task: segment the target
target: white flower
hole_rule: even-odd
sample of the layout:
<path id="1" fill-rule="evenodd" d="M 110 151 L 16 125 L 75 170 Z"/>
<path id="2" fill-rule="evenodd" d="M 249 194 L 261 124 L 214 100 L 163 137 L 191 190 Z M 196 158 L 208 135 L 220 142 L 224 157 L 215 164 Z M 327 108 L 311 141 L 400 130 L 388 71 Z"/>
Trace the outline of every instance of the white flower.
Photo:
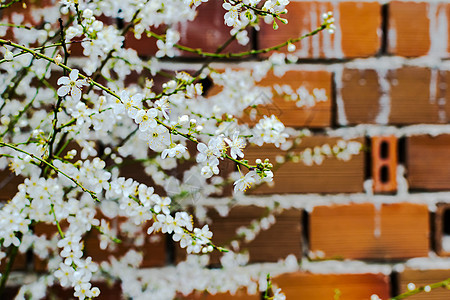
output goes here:
<path id="1" fill-rule="evenodd" d="M 275 300 L 285 300 L 286 298 L 285 294 L 281 292 L 281 288 L 278 288 L 275 292 L 275 293 L 272 299 Z"/>
<path id="2" fill-rule="evenodd" d="M 234 182 L 234 192 L 236 192 L 240 191 L 244 192 L 256 182 L 255 176 L 257 175 L 255 171 L 250 171 L 239 179 Z"/>
<path id="3" fill-rule="evenodd" d="M 65 76 L 60 77 L 57 82 L 58 85 L 62 85 L 57 91 L 58 96 L 62 97 L 66 95 L 70 92 L 73 99 L 77 101 L 81 100 L 81 89 L 83 85 L 87 85 L 86 81 L 83 79 L 78 79 L 79 71 L 76 69 L 74 69 L 70 72 L 69 77 Z"/>
<path id="4" fill-rule="evenodd" d="M 222 137 L 219 137 L 215 138 L 209 139 L 208 146 L 206 144 L 202 143 L 197 144 L 197 149 L 199 153 L 196 158 L 197 162 L 204 162 L 208 160 L 212 160 L 218 157 L 221 157 L 221 153 L 224 147 L 223 139 Z"/>
<path id="5" fill-rule="evenodd" d="M 161 212 L 167 215 L 171 214 L 170 213 L 169 206 L 171 202 L 171 199 L 167 197 L 162 198 L 156 195 L 153 195 L 156 197 L 152 197 L 154 200 L 155 204 L 153 208 L 156 213 L 160 213 Z"/>
<path id="6" fill-rule="evenodd" d="M 149 109 L 147 110 L 139 110 L 136 114 L 134 118 L 135 122 L 140 125 L 139 126 L 139 130 L 142 131 L 146 131 L 152 128 L 156 127 L 157 123 L 155 119 L 157 115 L 157 113 L 156 109 Z"/>
<path id="7" fill-rule="evenodd" d="M 229 3 L 225 3 L 222 5 L 224 9 L 228 11 L 228 12 L 224 14 L 224 20 L 226 25 L 232 27 L 238 27 L 241 25 L 241 21 L 239 19 L 239 15 L 238 11 L 239 5 L 237 6 L 233 6 Z"/>
<path id="8" fill-rule="evenodd" d="M 184 145 L 178 144 L 173 147 L 163 150 L 162 155 L 161 153 L 161 158 L 164 159 L 168 156 L 171 157 L 181 157 L 182 154 L 186 152 L 187 148 Z"/>
<path id="9" fill-rule="evenodd" d="M 237 156 L 242 157 L 240 158 L 244 157 L 244 154 L 241 149 L 245 148 L 246 144 L 244 139 L 241 137 L 239 137 L 239 131 L 236 131 L 233 135 L 232 140 L 226 138 L 225 141 L 229 146 L 230 148 L 230 152 L 231 156 L 236 160 Z"/>
<path id="10" fill-rule="evenodd" d="M 55 270 L 54 276 L 59 279 L 60 283 L 61 287 L 65 287 L 69 286 L 73 279 L 73 275 L 75 271 L 72 267 L 67 265 L 63 263 L 60 263 L 60 267 L 56 272 Z"/>
<path id="11" fill-rule="evenodd" d="M 149 148 L 155 151 L 161 151 L 167 146 L 170 144 L 170 134 L 166 127 L 165 127 L 161 125 L 157 125 L 157 126 L 145 132 L 140 136 L 145 140 L 146 140 L 149 146 Z"/>
<path id="12" fill-rule="evenodd" d="M 215 174 L 216 176 L 219 172 L 219 167 L 218 169 L 219 160 L 216 158 L 213 159 L 208 161 L 206 165 L 207 166 L 202 167 L 201 171 L 201 175 L 206 178 L 210 178 L 211 177 Z"/>
<path id="13" fill-rule="evenodd" d="M 156 101 L 155 100 L 155 105 L 160 109 L 164 117 L 164 118 L 169 119 L 168 111 L 169 113 L 170 111 L 170 103 L 168 102 L 168 98 L 167 96 L 163 96 L 162 98 Z"/>

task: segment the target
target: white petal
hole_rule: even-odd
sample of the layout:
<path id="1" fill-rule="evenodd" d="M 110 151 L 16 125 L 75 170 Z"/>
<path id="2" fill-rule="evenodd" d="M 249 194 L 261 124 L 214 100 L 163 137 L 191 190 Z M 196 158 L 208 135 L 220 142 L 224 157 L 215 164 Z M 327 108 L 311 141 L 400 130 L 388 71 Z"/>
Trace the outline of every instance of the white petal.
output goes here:
<path id="1" fill-rule="evenodd" d="M 59 78 L 57 82 L 58 85 L 68 85 L 70 81 L 69 77 L 65 76 L 63 76 Z"/>
<path id="2" fill-rule="evenodd" d="M 198 145 L 197 143 L 197 150 L 200 152 L 205 152 L 208 147 L 203 143 L 199 143 Z"/>
<path id="3" fill-rule="evenodd" d="M 76 81 L 78 78 L 79 71 L 77 69 L 73 69 L 69 75 L 69 76 L 72 81 Z"/>
<path id="4" fill-rule="evenodd" d="M 71 91 L 72 98 L 77 101 L 79 101 L 81 98 L 81 90 L 77 88 L 73 87 Z"/>
<path id="5" fill-rule="evenodd" d="M 70 90 L 70 87 L 68 86 L 61 86 L 57 91 L 58 96 L 64 96 L 68 94 Z"/>

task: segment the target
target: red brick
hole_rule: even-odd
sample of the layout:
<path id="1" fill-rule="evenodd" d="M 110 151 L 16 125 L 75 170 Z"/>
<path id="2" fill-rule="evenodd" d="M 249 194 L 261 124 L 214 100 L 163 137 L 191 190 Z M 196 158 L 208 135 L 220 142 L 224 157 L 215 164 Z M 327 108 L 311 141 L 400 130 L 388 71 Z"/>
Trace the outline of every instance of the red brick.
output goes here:
<path id="1" fill-rule="evenodd" d="M 380 112 L 380 100 L 381 93 L 377 71 L 368 69 L 365 70 L 350 69 L 344 68 L 342 75 L 342 87 L 340 91 L 343 100 L 345 115 L 349 126 L 364 123 L 376 123 L 376 119 Z"/>
<path id="2" fill-rule="evenodd" d="M 277 96 L 274 92 L 273 104 L 262 107 L 260 109 L 269 111 L 276 115 L 286 126 L 299 128 L 307 126 L 310 127 L 324 127 L 331 126 L 331 109 L 332 103 L 331 94 L 332 92 L 331 73 L 326 71 L 315 71 L 317 72 L 289 70 L 281 77 L 277 77 L 271 71 L 258 85 L 264 86 L 272 86 L 276 84 L 280 85 L 289 85 L 294 91 L 303 86 L 312 94 L 314 88 L 325 89 L 328 100 L 324 102 L 317 102 L 315 106 L 308 108 L 305 107 L 301 108 L 297 107 L 295 101 L 284 99 L 283 95 Z"/>
<path id="3" fill-rule="evenodd" d="M 397 174 L 397 146 L 398 142 L 396 136 L 377 136 L 371 138 L 372 173 L 373 183 L 373 188 L 374 192 L 394 192 L 397 188 L 397 182 L 396 178 Z"/>
<path id="4" fill-rule="evenodd" d="M 383 204 L 379 210 L 371 203 L 324 206 L 315 207 L 310 216 L 310 249 L 314 254 L 321 250 L 325 258 L 374 259 L 393 259 L 408 258 L 427 255 L 429 250 L 429 216 L 427 206 L 423 205 L 405 203 L 389 204 Z"/>
<path id="5" fill-rule="evenodd" d="M 433 81 L 430 69 L 418 67 L 404 67 L 397 69 L 392 69 L 386 72 L 378 72 L 374 70 L 343 69 L 341 93 L 348 125 L 355 125 L 363 123 L 375 124 L 374 123 L 402 125 L 422 123 L 447 123 L 450 119 L 450 93 L 447 93 L 447 87 L 450 82 L 446 71 L 436 71 Z M 384 108 L 381 102 L 382 97 L 389 97 L 388 108 Z M 435 91 L 433 96 L 429 91 Z M 382 82 L 385 87 L 382 91 Z"/>
<path id="6" fill-rule="evenodd" d="M 108 249 L 102 250 L 99 245 L 100 235 L 97 230 L 93 230 L 84 240 L 85 246 L 85 256 L 91 256 L 94 261 L 99 262 L 109 260 L 109 256 L 122 257 L 127 252 L 132 249 L 143 253 L 143 260 L 140 267 L 144 268 L 162 266 L 166 264 L 166 240 L 167 236 L 162 234 L 152 234 L 152 236 L 157 236 L 158 240 L 152 243 L 149 236 L 146 233 L 148 226 L 142 224 L 141 229 L 144 235 L 145 240 L 143 246 L 134 246 L 132 240 L 123 234 L 119 234 L 118 237 L 122 242 L 116 245 L 116 249 L 112 251 Z M 120 223 L 122 218 L 118 218 L 114 222 L 113 220 L 112 225 Z"/>
<path id="7" fill-rule="evenodd" d="M 92 286 L 100 288 L 100 295 L 94 299 L 103 300 L 119 300 L 123 299 L 122 291 L 119 283 L 110 284 L 105 282 L 92 282 Z M 67 287 L 63 288 L 57 283 L 47 289 L 46 300 L 61 299 L 74 299 L 74 289 L 71 287 Z"/>
<path id="8" fill-rule="evenodd" d="M 450 170 L 445 162 L 450 161 L 450 135 L 441 135 L 434 137 L 426 135 L 408 137 L 406 143 L 406 160 L 407 178 L 410 189 L 442 190 L 446 190 L 450 189 Z"/>
<path id="9" fill-rule="evenodd" d="M 406 292 L 408 283 L 414 283 L 416 287 L 422 287 L 426 285 L 439 282 L 445 280 L 450 277 L 450 270 L 421 270 L 407 269 L 400 273 L 399 274 L 399 289 L 400 293 Z M 450 298 L 450 290 L 445 288 L 437 288 L 428 293 L 422 292 L 418 294 L 407 298 L 409 300 L 417 300 L 421 299 L 426 300 L 442 300 Z"/>
<path id="10" fill-rule="evenodd" d="M 287 162 L 274 170 L 274 174 L 273 185 L 263 184 L 248 191 L 252 194 L 273 194 L 302 193 L 354 193 L 363 191 L 364 171 L 364 156 L 361 152 L 359 155 L 354 156 L 348 161 L 341 161 L 334 157 L 326 158 L 321 165 L 306 166 L 301 162 L 296 163 L 292 162 Z M 252 165 L 257 158 L 263 159 L 268 158 L 274 165 L 276 155 L 285 155 L 285 152 L 272 145 L 264 145 L 261 147 L 248 147 L 244 152 L 246 158 Z M 301 144 L 294 149 L 296 154 L 307 148 L 311 148 L 328 144 L 332 147 L 337 143 L 338 139 L 321 136 L 303 137 Z M 356 140 L 364 144 L 364 139 Z"/>
<path id="11" fill-rule="evenodd" d="M 433 102 L 430 98 L 430 82 L 431 74 L 430 69 L 426 68 L 412 67 L 405 67 L 390 72 L 390 85 L 391 107 L 391 111 L 389 119 L 389 124 L 406 124 L 429 123 L 442 123 L 439 118 L 439 107 L 437 101 Z"/>
<path id="12" fill-rule="evenodd" d="M 204 52 L 216 52 L 217 48 L 226 42 L 231 37 L 230 32 L 231 28 L 224 23 L 224 14 L 227 12 L 222 8 L 223 1 L 210 1 L 205 3 L 204 3 L 197 8 L 197 17 L 192 21 L 180 23 L 175 28 L 179 30 L 181 37 L 179 44 L 196 49 L 199 48 Z M 231 52 L 236 53 L 251 50 L 252 42 L 252 37 L 251 33 L 248 33 L 248 37 L 250 38 L 250 42 L 244 46 L 240 44 L 235 40 L 228 45 L 222 52 L 224 53 Z M 189 56 L 198 57 L 198 55 L 183 51 L 182 56 Z"/>
<path id="13" fill-rule="evenodd" d="M 444 238 L 449 240 L 450 232 L 450 204 L 446 203 L 439 203 L 436 210 L 434 223 L 435 229 L 434 238 L 434 242 L 437 254 L 441 256 L 450 256 L 450 249 L 444 245 Z"/>
<path id="14" fill-rule="evenodd" d="M 4 171 L 0 171 L 0 201 L 3 200 L 9 200 L 15 196 L 15 195 L 18 191 L 18 185 L 24 182 L 24 178 L 20 176 L 16 176 L 14 173 L 9 170 L 2 170 Z"/>
<path id="15" fill-rule="evenodd" d="M 26 270 L 27 266 L 27 259 L 26 254 L 25 254 L 18 252 L 14 260 L 14 262 L 12 266 L 12 271 L 22 271 Z M 2 259 L 0 265 L 0 271 L 2 274 L 5 270 L 9 262 L 9 258 L 10 258 L 8 254 L 11 248 L 12 247 L 8 247 L 8 248 L 1 250 L 5 252 L 6 252 L 7 256 Z"/>
<path id="16" fill-rule="evenodd" d="M 188 296 L 184 296 L 180 295 L 175 299 L 186 300 L 226 300 L 230 299 L 237 300 L 260 300 L 261 298 L 259 294 L 250 295 L 245 292 L 246 291 L 241 290 L 237 291 L 234 295 L 229 293 L 218 293 L 214 295 L 212 295 L 205 291 L 205 292 L 196 291 Z"/>
<path id="17" fill-rule="evenodd" d="M 286 16 L 289 22 L 287 25 L 279 24 L 279 30 L 273 30 L 272 25 L 262 24 L 259 36 L 259 47 L 264 48 L 276 45 L 284 42 L 289 39 L 298 37 L 318 27 L 322 21 L 321 16 L 324 12 L 339 10 L 338 14 L 335 13 L 338 24 L 339 35 L 332 35 L 330 37 L 328 32 L 323 32 L 314 37 L 308 38 L 301 44 L 297 44 L 297 48 L 304 56 L 300 45 L 306 47 L 303 51 L 306 51 L 306 57 L 341 57 L 341 50 L 344 57 L 364 57 L 376 54 L 381 46 L 379 32 L 381 29 L 381 7 L 379 3 L 375 2 L 340 2 L 337 7 L 330 2 L 292 2 L 287 6 L 288 12 Z M 287 52 L 287 48 L 282 48 L 281 52 Z M 343 49 L 334 49 L 340 45 Z M 337 40 L 341 36 L 341 41 Z"/>
<path id="18" fill-rule="evenodd" d="M 372 294 L 376 294 L 382 299 L 388 299 L 390 295 L 390 285 L 388 276 L 381 274 L 373 274 L 369 273 L 361 274 L 315 274 L 298 272 L 296 273 L 279 275 L 273 279 L 274 284 L 280 287 L 285 294 L 287 299 L 306 299 L 323 300 L 336 299 L 337 292 L 341 294 L 338 299 L 343 300 L 360 300 L 362 299 L 369 300 Z"/>
<path id="19" fill-rule="evenodd" d="M 33 227 L 33 233 L 37 236 L 42 237 L 40 236 L 45 236 L 46 240 L 51 240 L 54 235 L 58 235 L 58 231 L 56 225 L 39 222 L 40 223 L 36 223 Z M 34 255 L 33 259 L 34 271 L 41 272 L 47 271 L 47 265 L 48 261 L 40 259 L 37 255 Z M 67 230 L 68 224 L 69 223 L 65 222 L 61 222 L 60 225 L 63 231 Z"/>
<path id="20" fill-rule="evenodd" d="M 124 41 L 125 48 L 131 48 L 137 51 L 138 55 L 143 56 L 154 56 L 158 50 L 156 43 L 157 39 L 152 37 L 147 37 L 145 32 L 142 34 L 140 39 L 136 39 L 133 32 L 129 31 L 125 36 L 125 43 Z M 150 30 L 159 35 L 164 34 L 166 29 L 162 27 L 152 28 Z"/>

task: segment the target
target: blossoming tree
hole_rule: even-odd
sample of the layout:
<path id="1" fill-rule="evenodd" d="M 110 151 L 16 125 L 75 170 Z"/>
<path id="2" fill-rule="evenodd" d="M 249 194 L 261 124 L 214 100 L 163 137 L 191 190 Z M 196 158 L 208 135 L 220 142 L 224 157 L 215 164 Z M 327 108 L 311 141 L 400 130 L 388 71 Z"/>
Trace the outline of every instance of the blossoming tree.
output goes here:
<path id="1" fill-rule="evenodd" d="M 22 1 L 2 1 L 2 47 L 0 101 L 0 169 L 9 169 L 22 179 L 15 194 L 0 210 L 0 255 L 4 268 L 0 282 L 0 294 L 4 291 L 17 255 L 32 250 L 39 259 L 46 260 L 46 272 L 21 288 L 17 297 L 39 299 L 45 296 L 47 287 L 56 284 L 73 289 L 73 295 L 80 299 L 97 297 L 102 291 L 92 283 L 104 279 L 121 282 L 124 295 L 138 299 L 173 299 L 178 292 L 187 294 L 196 289 L 234 291 L 244 284 L 251 291 L 266 290 L 266 298 L 283 299 L 281 291 L 268 292 L 267 272 L 247 273 L 233 282 L 228 275 L 236 265 L 245 264 L 245 257 L 211 242 L 212 233 L 207 225 L 195 227 L 187 205 L 181 200 L 190 193 L 191 180 L 195 177 L 198 197 L 207 197 L 220 193 L 226 184 L 233 183 L 233 193 L 240 193 L 253 186 L 273 180 L 272 163 L 263 158 L 250 162 L 245 159 L 246 144 L 271 144 L 288 150 L 300 132 L 286 128 L 275 115 L 265 115 L 251 124 L 241 121 L 244 114 L 261 103 L 261 95 L 283 94 L 303 107 L 328 99 L 322 90 L 289 89 L 260 87 L 256 83 L 273 67 L 297 61 L 295 56 L 276 53 L 266 60 L 256 64 L 253 70 L 216 70 L 210 63 L 216 58 L 248 58 L 260 53 L 270 53 L 285 47 L 292 52 L 297 42 L 326 29 L 333 31 L 333 17 L 325 12 L 322 24 L 314 31 L 269 48 L 242 52 L 228 52 L 227 47 L 234 39 L 243 45 L 249 44 L 248 29 L 258 30 L 261 22 L 272 24 L 274 29 L 288 21 L 284 17 L 289 0 L 223 0 L 224 22 L 230 28 L 230 36 L 214 53 L 182 45 L 175 24 L 195 18 L 197 8 L 208 0 L 98 0 L 92 1 L 62 0 L 43 8 L 33 7 L 31 21 L 11 11 Z M 145 238 L 137 228 L 148 226 L 147 234 L 156 238 L 162 233 L 167 234 L 189 253 L 197 254 L 174 267 L 137 271 L 143 254 L 132 250 L 120 257 L 114 257 L 100 264 L 84 254 L 85 238 L 96 232 L 100 249 L 113 249 L 120 240 L 116 229 L 111 228 L 110 223 L 119 218 L 122 222 L 120 228 L 139 246 Z M 320 163 L 324 157 L 334 155 L 346 159 L 359 151 L 359 144 L 343 142 L 333 147 L 327 145 L 286 157 L 310 163 Z M 162 66 L 178 55 L 179 51 L 188 51 L 204 60 L 197 70 L 178 69 L 169 75 Z M 122 47 L 127 32 L 139 40 L 144 36 L 155 38 L 157 51 L 154 57 L 139 57 L 134 49 Z M 127 161 L 139 161 L 152 182 L 142 182 L 123 176 L 121 172 Z M 224 252 L 221 269 L 207 271 L 205 258 L 212 251 Z M 54 236 L 37 235 L 35 228 L 43 224 L 55 226 L 57 232 Z M 207 78 L 222 90 L 213 96 L 206 96 L 203 84 Z M 237 166 L 236 171 L 222 174 L 220 164 L 228 160 Z M 127 78 L 132 73 L 149 74 L 144 81 L 130 82 Z M 170 171 L 183 164 L 182 176 L 173 176 Z M 71 56 L 71 50 L 81 46 L 82 58 Z M 262 228 L 273 221 L 270 216 L 259 220 Z M 153 80 L 158 74 L 168 77 L 161 85 Z M 167 183 L 177 186 L 177 193 L 172 193 Z M 290 258 L 283 266 L 297 263 Z M 120 19 L 119 25 L 107 20 Z"/>

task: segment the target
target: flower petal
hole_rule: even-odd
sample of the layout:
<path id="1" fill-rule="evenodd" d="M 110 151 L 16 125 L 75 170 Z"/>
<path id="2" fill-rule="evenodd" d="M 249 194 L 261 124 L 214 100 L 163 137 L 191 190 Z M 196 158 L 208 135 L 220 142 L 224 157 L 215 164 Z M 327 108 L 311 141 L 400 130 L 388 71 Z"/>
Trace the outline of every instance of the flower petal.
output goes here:
<path id="1" fill-rule="evenodd" d="M 77 88 L 73 87 L 71 91 L 72 98 L 77 101 L 79 101 L 81 98 L 81 90 Z"/>
<path id="2" fill-rule="evenodd" d="M 63 96 L 67 95 L 69 93 L 70 89 L 70 88 L 71 87 L 63 85 L 65 86 L 61 86 L 57 91 L 57 95 L 62 97 Z"/>
<path id="3" fill-rule="evenodd" d="M 69 75 L 69 76 L 72 81 L 76 81 L 78 79 L 79 71 L 80 70 L 74 69 L 73 69 Z"/>
<path id="4" fill-rule="evenodd" d="M 63 76 L 59 78 L 57 82 L 58 85 L 68 85 L 70 81 L 69 77 L 65 76 Z"/>

